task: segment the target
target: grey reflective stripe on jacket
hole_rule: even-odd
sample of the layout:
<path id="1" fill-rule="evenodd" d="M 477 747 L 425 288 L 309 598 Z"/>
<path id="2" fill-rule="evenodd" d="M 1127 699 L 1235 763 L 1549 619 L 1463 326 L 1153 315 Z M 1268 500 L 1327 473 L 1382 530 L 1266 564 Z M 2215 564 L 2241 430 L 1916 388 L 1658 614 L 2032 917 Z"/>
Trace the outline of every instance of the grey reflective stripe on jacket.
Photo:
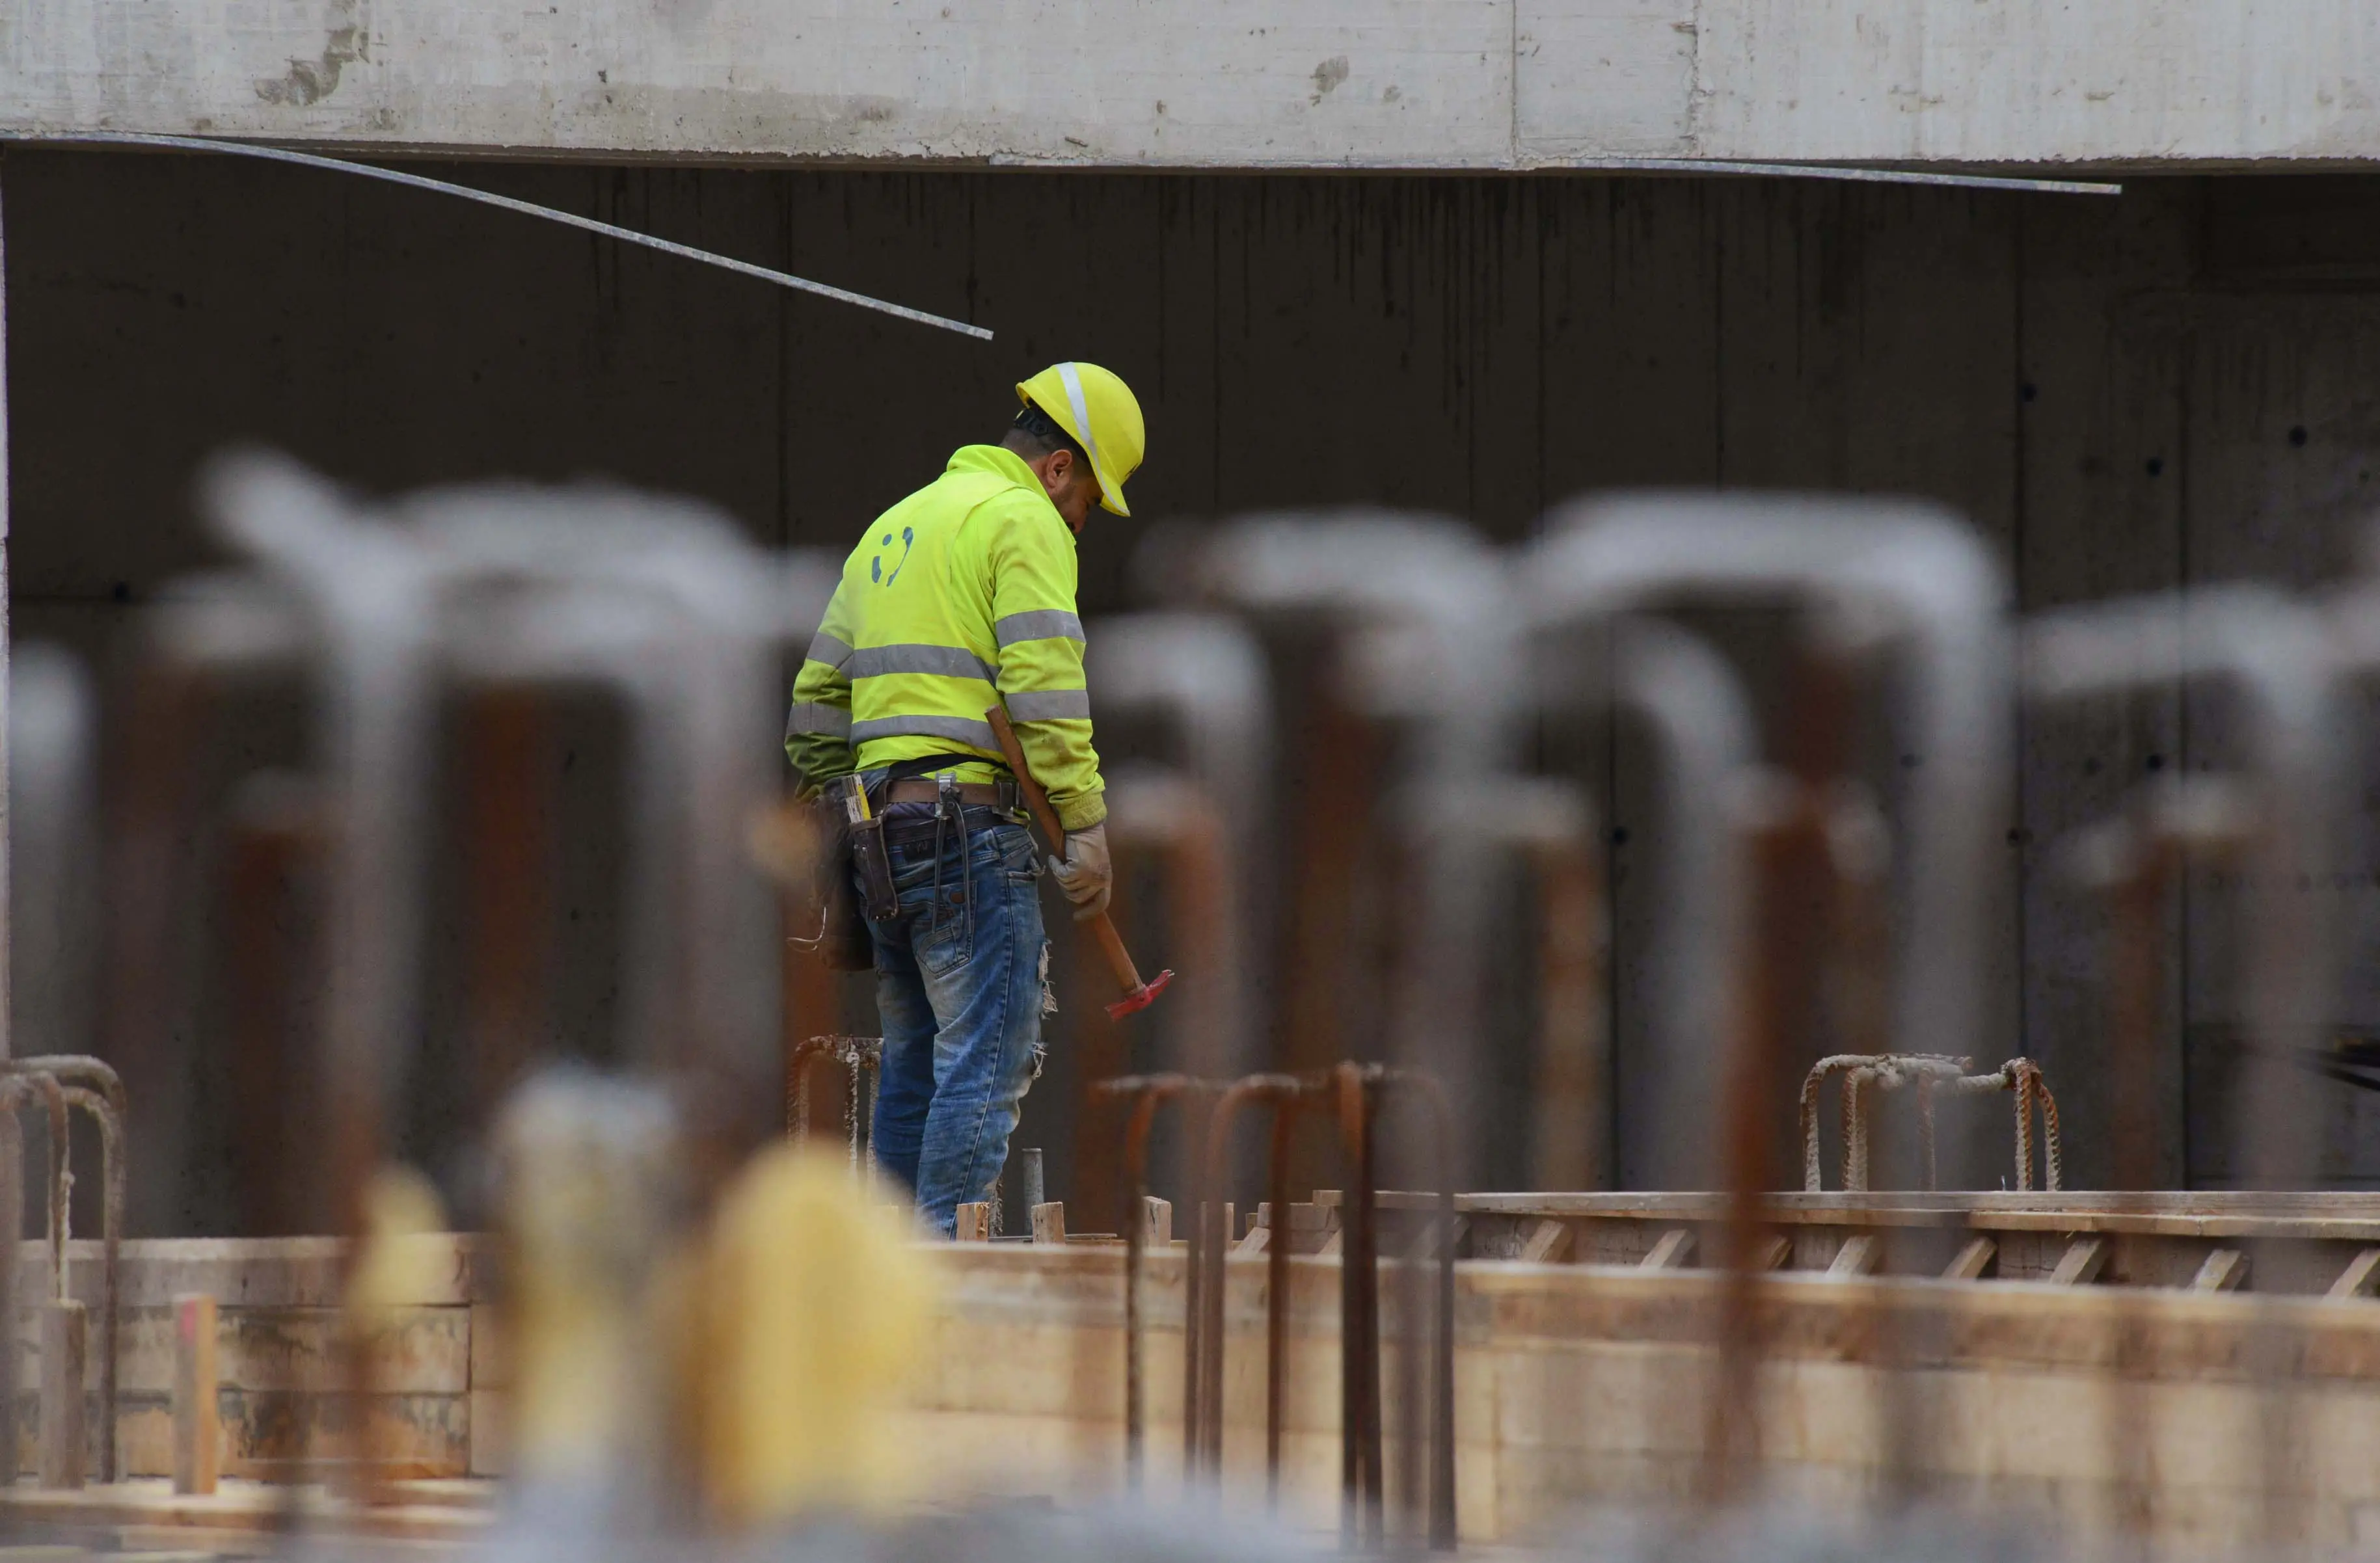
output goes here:
<path id="1" fill-rule="evenodd" d="M 1062 610 L 1037 610 L 1011 614 L 997 621 L 994 625 L 996 640 L 1002 648 L 1020 641 L 1049 638 L 1062 638 L 1081 642 L 1087 639 L 1077 614 Z"/>
<path id="2" fill-rule="evenodd" d="M 850 738 L 856 745 L 882 738 L 907 736 L 926 736 L 953 740 L 997 754 L 1000 745 L 988 721 L 947 716 L 917 715 L 874 719 L 851 724 Z"/>
<path id="3" fill-rule="evenodd" d="M 785 734 L 789 740 L 797 734 L 817 733 L 848 739 L 853 726 L 850 711 L 845 708 L 816 702 L 796 701 L 790 707 Z"/>
<path id="4" fill-rule="evenodd" d="M 897 644 L 861 649 L 851 654 L 847 669 L 853 680 L 900 673 L 917 673 L 968 678 L 996 685 L 999 670 L 995 664 L 987 663 L 964 648 L 915 644 Z"/>
<path id="5" fill-rule="evenodd" d="M 853 648 L 841 639 L 820 630 L 814 636 L 806 654 L 806 660 L 818 661 L 837 669 L 843 668 L 852 656 Z"/>
<path id="6" fill-rule="evenodd" d="M 1005 704 L 1013 721 L 1026 721 L 1077 719 L 1087 720 L 1091 714 L 1087 689 L 1016 692 L 1005 696 Z"/>

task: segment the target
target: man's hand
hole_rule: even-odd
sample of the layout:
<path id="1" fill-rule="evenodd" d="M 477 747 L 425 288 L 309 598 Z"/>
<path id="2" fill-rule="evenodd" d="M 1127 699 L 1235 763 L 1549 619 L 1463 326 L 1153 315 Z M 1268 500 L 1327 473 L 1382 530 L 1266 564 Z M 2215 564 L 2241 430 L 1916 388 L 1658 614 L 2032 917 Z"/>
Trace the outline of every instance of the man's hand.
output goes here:
<path id="1" fill-rule="evenodd" d="M 1088 920 L 1107 909 L 1111 894 L 1112 871 L 1103 822 L 1067 836 L 1065 858 L 1049 857 L 1050 867 L 1065 895 L 1075 906 L 1075 921 Z"/>

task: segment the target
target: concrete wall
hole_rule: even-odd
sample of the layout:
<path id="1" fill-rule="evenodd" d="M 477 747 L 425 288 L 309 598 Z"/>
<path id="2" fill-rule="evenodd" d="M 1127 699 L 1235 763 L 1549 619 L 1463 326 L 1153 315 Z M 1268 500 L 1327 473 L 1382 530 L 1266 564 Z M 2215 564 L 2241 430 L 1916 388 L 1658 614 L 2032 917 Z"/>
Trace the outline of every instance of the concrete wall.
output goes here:
<path id="1" fill-rule="evenodd" d="M 2186 6 L 2094 6 L 2043 0 L 1332 0 L 1285 8 L 1264 0 L 1090 5 L 1007 1 L 601 0 L 544 9 L 458 0 L 21 0 L 0 15 L 0 131 L 139 129 L 381 149 L 1142 167 L 1519 169 L 1616 156 L 2182 165 L 2204 162 L 2368 160 L 2380 152 L 2380 14 L 2355 0 L 2212 0 Z"/>
<path id="2" fill-rule="evenodd" d="M 2310 583 L 2349 564 L 2380 442 L 2380 189 L 2354 177 L 2141 181 L 2119 200 L 1766 182 L 747 172 L 503 165 L 463 171 L 491 187 L 992 324 L 1000 339 L 978 345 L 499 212 L 333 176 L 234 161 L 24 151 L 6 159 L 17 632 L 93 647 L 160 583 L 210 557 L 185 502 L 192 463 L 227 440 L 263 439 L 375 489 L 502 472 L 552 478 L 590 470 L 712 499 L 766 540 L 831 545 L 1006 416 L 1014 379 L 1056 356 L 1093 357 L 1123 371 L 1147 400 L 1153 439 L 1131 524 L 1102 520 L 1084 551 L 1086 612 L 1127 607 L 1124 560 L 1149 521 L 1285 504 L 1368 501 L 1444 510 L 1515 539 L 1551 503 L 1591 487 L 1706 483 L 1923 492 L 1970 514 L 2000 551 L 2023 608 L 2252 574 Z M 2042 1059 L 2065 1107 L 2073 1183 L 2106 1178 L 2099 913 L 2058 877 L 2058 842 L 2149 773 L 2221 758 L 2219 721 L 2168 697 L 2028 722 L 1996 968 L 1995 1046 Z M 1660 805 L 1623 741 L 1613 810 L 1625 1057 Z M 2168 969 L 2175 1052 L 2186 1024 L 2218 1052 L 2233 999 L 2215 945 L 2223 897 L 2201 885 Z M 2205 1113 L 2192 1169 L 2213 1177 L 2221 1101 L 2188 1101 L 2173 1071 L 2159 1097 L 2167 1180 L 2182 1176 L 2184 1111 Z M 1062 1083 L 1036 1093 L 1026 1142 L 1062 1145 Z M 583 1014 L 602 1014 L 601 939 L 582 932 Z M 2369 959 L 2360 959 L 2347 1022 L 2380 1022 Z M 2343 1092 L 2339 1168 L 2365 1133 Z M 1516 1124 L 1525 1084 L 1511 1066 L 1500 1084 Z"/>

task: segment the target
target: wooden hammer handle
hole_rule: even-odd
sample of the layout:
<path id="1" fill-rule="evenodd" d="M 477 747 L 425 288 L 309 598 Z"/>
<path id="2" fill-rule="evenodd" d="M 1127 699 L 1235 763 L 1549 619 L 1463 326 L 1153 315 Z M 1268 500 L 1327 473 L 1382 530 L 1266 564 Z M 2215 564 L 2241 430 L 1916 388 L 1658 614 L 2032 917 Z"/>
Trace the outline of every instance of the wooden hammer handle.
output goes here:
<path id="1" fill-rule="evenodd" d="M 1001 749 L 1026 798 L 1029 810 L 1057 855 L 1064 856 L 1067 836 L 1042 787 L 1031 774 L 1017 736 L 1003 706 L 995 706 L 985 712 Z M 1111 972 L 1126 994 L 1137 993 L 1144 986 L 1135 966 L 1104 910 L 1085 920 L 1111 968 Z"/>
<path id="2" fill-rule="evenodd" d="M 1034 819 L 1058 856 L 1063 857 L 1067 836 L 1045 792 L 1029 771 L 1019 740 L 1003 706 L 994 706 L 985 714 L 1009 767 L 1017 781 Z"/>

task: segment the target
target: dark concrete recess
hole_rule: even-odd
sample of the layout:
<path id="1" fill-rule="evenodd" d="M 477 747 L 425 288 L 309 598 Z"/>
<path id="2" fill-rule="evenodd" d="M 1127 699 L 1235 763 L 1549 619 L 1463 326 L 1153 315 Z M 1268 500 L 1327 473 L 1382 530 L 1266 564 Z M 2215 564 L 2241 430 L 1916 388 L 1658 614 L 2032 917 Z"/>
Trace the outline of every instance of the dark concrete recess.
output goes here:
<path id="1" fill-rule="evenodd" d="M 2247 575 L 2315 583 L 2350 565 L 2380 442 L 2380 181 L 2339 176 L 2138 179 L 2119 200 L 1714 179 L 902 174 L 468 164 L 425 170 L 992 326 L 987 345 L 559 227 L 414 191 L 237 159 L 11 151 L 6 159 L 16 631 L 91 650 L 163 581 L 210 561 L 186 497 L 194 463 L 231 441 L 268 442 L 370 491 L 501 474 L 552 479 L 588 473 L 709 498 L 766 541 L 834 547 L 1010 412 L 1012 382 L 1058 356 L 1109 363 L 1142 394 L 1152 432 L 1131 524 L 1102 520 L 1083 551 L 1086 612 L 1129 607 L 1125 559 L 1149 521 L 1359 500 L 1446 511 L 1518 539 L 1548 504 L 1592 487 L 1707 483 L 1920 492 L 1957 505 L 1999 545 L 2023 608 Z M 2025 725 L 1994 1033 L 2043 1062 L 2065 1109 L 2072 1182 L 2105 1180 L 2101 913 L 2058 877 L 2058 843 L 2153 768 L 2222 758 L 2218 703 L 2171 694 Z M 1652 854 L 1659 852 L 1658 796 L 1621 742 L 1548 745 L 1612 786 L 1622 1072 Z M 2168 1029 L 2218 1049 L 2234 1000 L 2217 950 L 2224 896 L 2197 881 L 2177 915 Z M 2219 1179 L 2219 1103 L 2186 1099 L 2179 1068 L 2159 1089 L 2165 1181 Z M 1019 1142 L 1050 1145 L 1052 1189 L 1064 1192 L 1064 1091 L 1044 1086 Z M 1520 1013 L 1499 1018 L 1512 1181 L 1521 1166 Z M 2380 1174 L 2360 1100 L 2341 1102 L 2333 1170 Z M 2345 1022 L 2380 1023 L 2380 986 L 2356 947 Z M 147 1206 L 161 1225 L 228 1220 L 212 1194 Z"/>

